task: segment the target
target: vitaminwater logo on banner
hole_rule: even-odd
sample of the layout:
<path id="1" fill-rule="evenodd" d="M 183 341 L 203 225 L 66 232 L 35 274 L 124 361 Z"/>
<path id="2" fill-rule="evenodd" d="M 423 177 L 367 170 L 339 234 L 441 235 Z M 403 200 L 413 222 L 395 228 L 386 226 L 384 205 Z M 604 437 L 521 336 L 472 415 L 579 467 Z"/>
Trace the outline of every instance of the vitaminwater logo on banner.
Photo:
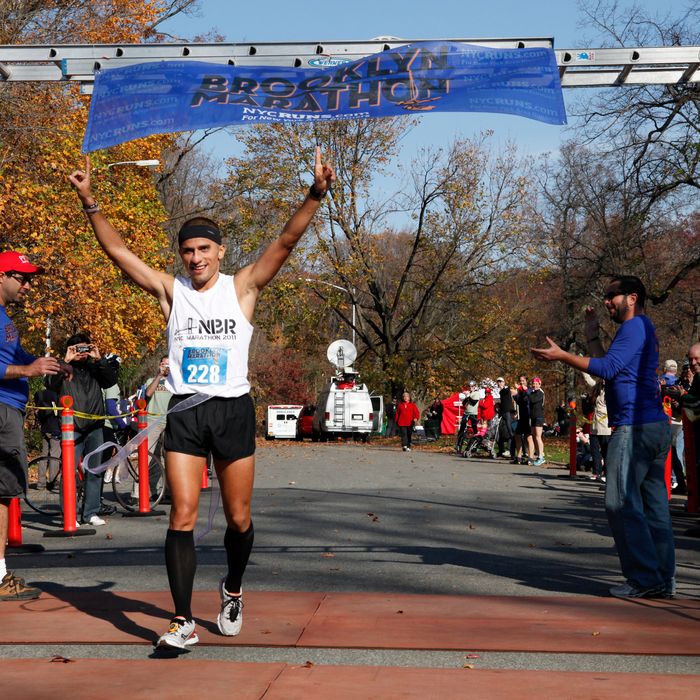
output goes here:
<path id="1" fill-rule="evenodd" d="M 451 42 L 428 42 L 403 46 L 343 64 L 326 57 L 326 68 L 240 67 L 185 61 L 151 62 L 97 73 L 83 147 L 88 152 L 152 134 L 262 122 L 313 121 L 389 117 L 415 113 L 476 111 L 507 113 L 554 124 L 567 123 L 554 51 L 546 48 L 514 49 L 494 49 Z"/>

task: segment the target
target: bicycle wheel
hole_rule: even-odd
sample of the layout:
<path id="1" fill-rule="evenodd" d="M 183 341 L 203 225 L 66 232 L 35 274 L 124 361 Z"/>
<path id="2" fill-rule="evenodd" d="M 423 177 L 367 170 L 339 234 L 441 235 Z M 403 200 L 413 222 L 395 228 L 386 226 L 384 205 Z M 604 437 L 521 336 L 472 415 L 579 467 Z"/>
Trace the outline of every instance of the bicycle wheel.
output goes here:
<path id="1" fill-rule="evenodd" d="M 127 459 L 126 468 L 120 467 L 114 471 L 112 482 L 114 496 L 119 504 L 127 511 L 137 511 L 139 506 L 139 485 L 138 458 L 136 452 Z M 165 488 L 165 470 L 160 460 L 149 451 L 149 479 L 150 507 L 155 508 L 163 497 Z"/>
<path id="2" fill-rule="evenodd" d="M 25 497 L 25 501 L 32 509 L 41 514 L 54 516 L 62 513 L 61 502 L 61 460 L 55 457 L 41 456 L 32 460 L 28 466 L 28 487 Z"/>

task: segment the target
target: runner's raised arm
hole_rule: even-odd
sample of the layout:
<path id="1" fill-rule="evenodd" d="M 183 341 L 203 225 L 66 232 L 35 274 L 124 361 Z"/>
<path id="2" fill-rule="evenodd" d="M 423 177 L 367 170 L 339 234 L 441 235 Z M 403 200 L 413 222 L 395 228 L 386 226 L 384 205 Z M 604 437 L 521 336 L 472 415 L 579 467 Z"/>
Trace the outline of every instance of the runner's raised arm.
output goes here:
<path id="1" fill-rule="evenodd" d="M 87 157 L 85 170 L 76 170 L 68 178 L 75 189 L 98 241 L 106 253 L 127 276 L 143 289 L 158 299 L 166 319 L 168 319 L 172 297 L 173 277 L 164 272 L 153 269 L 144 262 L 126 246 L 120 234 L 112 225 L 101 211 L 92 193 L 91 186 L 91 170 L 89 157 Z"/>

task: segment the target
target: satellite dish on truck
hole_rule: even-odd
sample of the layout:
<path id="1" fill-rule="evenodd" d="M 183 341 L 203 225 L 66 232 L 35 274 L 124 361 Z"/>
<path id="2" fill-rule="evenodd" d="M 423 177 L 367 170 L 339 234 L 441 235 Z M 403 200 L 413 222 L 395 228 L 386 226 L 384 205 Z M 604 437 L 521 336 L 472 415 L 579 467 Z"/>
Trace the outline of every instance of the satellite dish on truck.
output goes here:
<path id="1" fill-rule="evenodd" d="M 357 351 L 353 343 L 344 339 L 340 339 L 331 343 L 327 350 L 327 357 L 330 363 L 338 369 L 342 371 L 351 367 L 357 356 Z"/>

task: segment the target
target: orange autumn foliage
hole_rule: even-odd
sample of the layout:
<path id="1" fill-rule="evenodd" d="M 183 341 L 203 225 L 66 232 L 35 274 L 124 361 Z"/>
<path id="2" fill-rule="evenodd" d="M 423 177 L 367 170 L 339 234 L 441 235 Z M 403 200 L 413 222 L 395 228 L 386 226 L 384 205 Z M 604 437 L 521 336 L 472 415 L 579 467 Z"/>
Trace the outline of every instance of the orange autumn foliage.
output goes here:
<path id="1" fill-rule="evenodd" d="M 28 253 L 32 260 L 47 267 L 47 274 L 39 277 L 22 306 L 12 312 L 28 350 L 41 352 L 48 323 L 53 347 L 60 352 L 63 339 L 80 328 L 89 331 L 102 351 L 114 351 L 125 357 L 138 356 L 154 349 L 161 339 L 164 327 L 161 312 L 154 300 L 125 279 L 100 249 L 67 178 L 70 172 L 85 165 L 80 150 L 90 98 L 80 95 L 77 86 L 61 84 L 5 86 L 4 94 L 8 97 L 2 110 L 3 123 L 0 157 L 0 249 L 13 249 Z M 150 137 L 93 154 L 93 190 L 103 209 L 134 253 L 159 270 L 171 263 L 166 232 L 161 224 L 168 218 L 157 194 L 152 171 L 132 166 L 106 169 L 108 163 L 141 159 L 160 159 L 162 151 L 172 145 L 172 136 Z M 165 4 L 159 1 L 114 0 L 93 2 L 81 12 L 67 13 L 61 27 L 62 33 L 84 43 L 122 43 L 143 41 Z M 37 39 L 31 36 L 22 36 L 26 43 Z"/>

